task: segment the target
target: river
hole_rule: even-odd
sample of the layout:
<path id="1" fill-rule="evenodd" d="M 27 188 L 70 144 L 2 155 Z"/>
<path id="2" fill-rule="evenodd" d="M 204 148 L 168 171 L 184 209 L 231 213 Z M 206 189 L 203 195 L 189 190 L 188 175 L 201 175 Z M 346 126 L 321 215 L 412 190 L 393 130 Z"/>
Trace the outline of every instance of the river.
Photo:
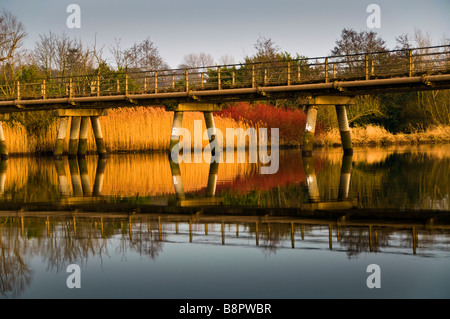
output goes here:
<path id="1" fill-rule="evenodd" d="M 0 296 L 6 298 L 187 298 L 450 298 L 450 293 L 450 145 L 433 146 L 409 146 L 382 148 L 356 148 L 352 156 L 343 156 L 341 150 L 317 150 L 308 159 L 296 150 L 280 150 L 278 171 L 274 174 L 261 174 L 261 163 L 250 163 L 246 152 L 242 163 L 172 163 L 166 153 L 109 155 L 105 160 L 94 156 L 78 159 L 55 160 L 51 157 L 13 157 L 0 163 Z M 78 277 L 73 277 L 70 265 L 75 265 Z M 69 288 L 71 279 L 81 287 Z"/>

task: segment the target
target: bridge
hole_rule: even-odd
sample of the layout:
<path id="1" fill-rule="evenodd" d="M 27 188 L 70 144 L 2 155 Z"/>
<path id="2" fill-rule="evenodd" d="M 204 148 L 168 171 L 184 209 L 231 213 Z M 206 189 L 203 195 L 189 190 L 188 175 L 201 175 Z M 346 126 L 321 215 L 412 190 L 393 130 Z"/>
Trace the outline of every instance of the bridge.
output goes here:
<path id="1" fill-rule="evenodd" d="M 31 83 L 13 82 L 0 85 L 0 121 L 8 119 L 8 113 L 44 110 L 53 110 L 60 119 L 59 131 L 54 153 L 57 158 L 64 154 L 64 141 L 67 134 L 69 117 L 71 118 L 69 156 L 83 156 L 86 152 L 87 137 L 90 121 L 94 133 L 99 155 L 103 157 L 106 153 L 99 117 L 107 115 L 107 110 L 115 107 L 163 105 L 167 111 L 174 111 L 173 127 L 170 148 L 179 143 L 183 112 L 204 112 L 206 127 L 213 129 L 209 137 L 211 143 L 215 138 L 214 111 L 220 111 L 223 103 L 260 100 L 297 99 L 299 107 L 306 107 L 307 117 L 303 141 L 303 155 L 311 155 L 317 116 L 318 106 L 335 105 L 344 153 L 352 154 L 352 145 L 346 108 L 354 103 L 353 97 L 359 95 L 445 89 L 450 89 L 450 45 L 336 56 L 295 59 L 291 60 L 213 66 L 194 68 L 162 70 L 129 70 L 104 74 L 95 71 L 90 74 L 43 78 Z M 0 123 L 0 153 L 3 159 L 8 156 L 3 131 Z"/>

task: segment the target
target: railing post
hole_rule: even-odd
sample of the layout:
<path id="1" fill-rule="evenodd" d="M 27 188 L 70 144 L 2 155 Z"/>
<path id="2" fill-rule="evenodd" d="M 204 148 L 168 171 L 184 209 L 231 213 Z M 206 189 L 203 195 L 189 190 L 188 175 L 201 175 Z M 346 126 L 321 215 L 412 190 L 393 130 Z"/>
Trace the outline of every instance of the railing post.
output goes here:
<path id="1" fill-rule="evenodd" d="M 267 84 L 267 70 L 265 67 L 264 72 L 264 86 L 268 85 Z"/>
<path id="2" fill-rule="evenodd" d="M 190 91 L 189 90 L 189 73 L 187 68 L 185 71 L 185 78 L 186 82 L 185 84 L 186 88 L 186 92 Z"/>
<path id="3" fill-rule="evenodd" d="M 71 76 L 69 79 L 69 97 L 72 98 L 73 96 L 73 80 Z"/>
<path id="4" fill-rule="evenodd" d="M 336 63 L 333 63 L 333 78 L 336 78 Z"/>
<path id="5" fill-rule="evenodd" d="M 218 90 L 221 90 L 221 68 L 219 65 L 218 70 Z"/>
<path id="6" fill-rule="evenodd" d="M 287 85 L 291 85 L 291 63 L 289 60 L 288 64 L 287 77 Z"/>
<path id="7" fill-rule="evenodd" d="M 328 66 L 328 58 L 325 58 L 325 82 L 328 83 L 329 81 Z"/>
<path id="8" fill-rule="evenodd" d="M 412 54 L 412 50 L 411 49 L 408 51 L 409 61 L 409 77 L 411 77 L 413 75 L 414 71 L 414 63 Z"/>
<path id="9" fill-rule="evenodd" d="M 154 76 L 155 77 L 154 82 L 155 80 L 155 94 L 157 93 L 158 89 L 158 74 L 156 70 Z"/>
<path id="10" fill-rule="evenodd" d="M 97 79 L 97 96 L 100 96 L 100 77 L 98 74 Z"/>
<path id="11" fill-rule="evenodd" d="M 44 78 L 43 81 L 41 85 L 41 92 L 43 99 L 46 99 L 46 81 Z"/>
<path id="12" fill-rule="evenodd" d="M 146 92 L 148 87 L 148 78 L 146 75 L 144 78 L 144 92 Z"/>
<path id="13" fill-rule="evenodd" d="M 232 74 L 232 86 L 236 85 L 235 84 L 235 71 L 233 71 Z"/>
<path id="14" fill-rule="evenodd" d="M 118 78 L 116 81 L 117 89 L 117 93 L 121 92 L 120 91 L 120 81 Z"/>
<path id="15" fill-rule="evenodd" d="M 368 54 L 365 54 L 365 79 L 368 80 L 369 80 L 370 76 L 369 75 L 369 61 Z"/>
<path id="16" fill-rule="evenodd" d="M 128 74 L 125 74 L 125 95 L 128 95 Z"/>
<path id="17" fill-rule="evenodd" d="M 299 64 L 298 66 L 297 71 L 298 75 L 297 73 L 298 77 L 298 81 L 302 80 L 301 79 L 301 69 Z"/>
<path id="18" fill-rule="evenodd" d="M 16 90 L 17 96 L 17 100 L 20 100 L 20 81 L 17 81 L 16 84 Z"/>
<path id="19" fill-rule="evenodd" d="M 175 76 L 173 73 L 172 78 L 172 88 L 175 89 Z"/>
<path id="20" fill-rule="evenodd" d="M 256 86 L 255 71 L 255 66 L 253 63 L 252 68 L 252 88 L 255 88 Z"/>
<path id="21" fill-rule="evenodd" d="M 204 74 L 202 71 L 201 76 L 201 86 L 203 90 L 204 87 Z"/>

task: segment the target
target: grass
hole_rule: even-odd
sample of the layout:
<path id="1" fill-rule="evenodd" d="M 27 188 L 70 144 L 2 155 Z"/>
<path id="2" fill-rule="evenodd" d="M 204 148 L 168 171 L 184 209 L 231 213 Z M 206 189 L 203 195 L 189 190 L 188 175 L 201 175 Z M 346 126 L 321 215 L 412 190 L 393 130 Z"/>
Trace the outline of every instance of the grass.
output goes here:
<path id="1" fill-rule="evenodd" d="M 135 107 L 133 108 L 119 108 L 110 110 L 109 115 L 100 118 L 107 150 L 109 153 L 161 151 L 167 150 L 169 146 L 173 117 L 173 112 L 167 112 L 161 107 Z M 223 134 L 222 146 L 226 144 L 226 128 L 241 128 L 245 130 L 249 128 L 279 128 L 280 146 L 301 147 L 306 117 L 302 110 L 277 108 L 263 103 L 251 105 L 247 103 L 237 103 L 237 104 L 214 114 L 216 128 L 221 130 Z M 392 134 L 380 126 L 368 125 L 364 127 L 355 127 L 351 129 L 353 145 L 358 146 L 371 146 L 421 144 L 446 143 L 450 142 L 450 128 L 446 126 L 436 126 L 424 131 L 418 131 L 408 134 Z M 7 147 L 10 154 L 21 154 L 52 153 L 55 145 L 58 128 L 58 121 L 54 121 L 42 134 L 30 134 L 20 122 L 8 121 L 3 126 Z M 325 131 L 322 125 L 318 123 L 316 131 L 315 146 L 320 147 L 331 147 L 341 145 L 340 134 L 337 128 Z M 199 112 L 185 112 L 182 126 L 194 134 L 194 121 L 201 120 L 203 133 L 206 129 L 203 114 Z M 94 138 L 91 130 L 89 134 L 88 145 L 88 153 L 96 153 L 96 148 Z M 237 146 L 248 145 L 248 140 L 235 142 Z M 185 141 L 186 145 L 194 146 L 193 135 L 190 141 Z M 208 144 L 208 140 L 202 140 L 202 148 Z M 66 151 L 68 147 L 69 134 L 66 136 Z"/>
<path id="2" fill-rule="evenodd" d="M 351 129 L 352 140 L 353 146 L 373 146 L 396 145 L 414 145 L 423 144 L 446 143 L 450 142 L 450 127 L 444 126 L 435 126 L 423 131 L 417 131 L 413 133 L 403 134 L 405 133 L 393 134 L 381 127 L 373 125 L 368 125 L 364 127 L 356 127 Z M 316 146 L 322 147 L 341 146 L 340 133 L 337 128 L 318 135 L 315 142 Z"/>

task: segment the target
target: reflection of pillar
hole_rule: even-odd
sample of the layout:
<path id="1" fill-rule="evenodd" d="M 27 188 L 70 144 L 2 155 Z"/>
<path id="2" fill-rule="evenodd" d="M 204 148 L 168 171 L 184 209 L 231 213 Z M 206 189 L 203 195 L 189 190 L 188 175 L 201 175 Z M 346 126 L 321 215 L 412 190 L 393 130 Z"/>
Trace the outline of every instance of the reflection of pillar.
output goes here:
<path id="1" fill-rule="evenodd" d="M 178 163 L 171 160 L 170 161 L 170 167 L 172 175 L 175 192 L 176 194 L 176 198 L 179 200 L 185 199 L 185 194 L 182 179 L 180 170 L 179 165 Z"/>
<path id="2" fill-rule="evenodd" d="M 309 105 L 307 109 L 307 114 L 305 130 L 304 132 L 303 139 L 302 154 L 305 156 L 311 156 L 312 154 L 314 139 L 317 117 L 318 107 L 315 105 Z"/>
<path id="3" fill-rule="evenodd" d="M 99 158 L 98 160 L 96 172 L 94 185 L 93 190 L 93 194 L 96 196 L 100 196 L 102 192 L 102 188 L 105 170 L 107 160 L 105 159 L 107 158 Z"/>
<path id="4" fill-rule="evenodd" d="M 338 121 L 339 127 L 344 154 L 352 154 L 353 152 L 351 137 L 348 121 L 346 107 L 345 105 L 335 105 Z"/>
<path id="5" fill-rule="evenodd" d="M 79 156 L 83 156 L 85 155 L 87 151 L 87 147 L 88 131 L 90 122 L 90 118 L 86 116 L 82 116 L 84 117 L 81 117 L 80 130 L 79 137 L 78 150 L 78 154 Z"/>
<path id="6" fill-rule="evenodd" d="M 351 154 L 349 155 L 344 155 L 342 159 L 342 163 L 339 188 L 338 196 L 338 200 L 344 200 L 348 199 L 349 193 L 351 176 L 352 162 L 352 156 Z"/>
<path id="7" fill-rule="evenodd" d="M 80 135 L 80 129 L 81 117 L 79 116 L 73 116 L 72 118 L 70 132 L 69 148 L 68 153 L 69 156 L 76 156 L 78 149 L 78 143 Z"/>
<path id="8" fill-rule="evenodd" d="M 172 130 L 170 139 L 170 143 L 169 150 L 172 152 L 173 147 L 180 141 L 181 130 L 182 126 L 183 112 L 179 111 L 175 111 L 174 113 Z"/>
<path id="9" fill-rule="evenodd" d="M 100 121 L 98 116 L 91 116 L 90 119 L 91 119 L 91 123 L 97 147 L 98 154 L 100 157 L 104 157 L 107 155 L 105 143 L 103 137 Z"/>
<path id="10" fill-rule="evenodd" d="M 8 158 L 8 153 L 7 149 L 6 142 L 3 130 L 2 124 L 0 121 L 0 155 L 2 160 Z"/>
<path id="11" fill-rule="evenodd" d="M 55 159 L 55 166 L 60 186 L 60 191 L 63 197 L 64 196 L 68 196 L 69 194 L 69 186 L 67 177 L 65 171 L 64 163 L 63 160 L 59 159 Z"/>
<path id="12" fill-rule="evenodd" d="M 81 156 L 78 160 L 79 167 L 81 179 L 81 183 L 83 192 L 84 195 L 88 195 L 88 196 L 92 194 L 89 176 L 88 174 L 87 163 L 85 158 Z"/>
<path id="13" fill-rule="evenodd" d="M 308 193 L 310 203 L 311 202 L 317 202 L 320 200 L 320 196 L 319 191 L 316 175 L 314 166 L 314 162 L 313 158 L 308 156 L 304 156 L 303 159 L 304 168 Z"/>
<path id="14" fill-rule="evenodd" d="M 218 171 L 219 163 L 215 161 L 213 161 L 210 165 L 210 169 L 208 177 L 208 181 L 206 195 L 208 197 L 214 197 L 215 195 L 216 186 L 217 180 Z"/>
<path id="15" fill-rule="evenodd" d="M 75 159 L 69 159 L 69 168 L 71 176 L 73 192 L 74 197 L 75 196 L 82 196 L 83 194 L 81 180 L 79 172 L 78 161 Z"/>
<path id="16" fill-rule="evenodd" d="M 59 125 L 57 138 L 55 146 L 54 155 L 55 157 L 59 157 L 63 155 L 64 149 L 64 145 L 67 132 L 68 122 L 69 117 L 67 116 L 61 116 L 60 119 Z"/>
<path id="17" fill-rule="evenodd" d="M 4 188 L 6 179 L 7 161 L 8 160 L 1 160 L 0 163 L 0 195 L 3 195 L 4 191 Z"/>

